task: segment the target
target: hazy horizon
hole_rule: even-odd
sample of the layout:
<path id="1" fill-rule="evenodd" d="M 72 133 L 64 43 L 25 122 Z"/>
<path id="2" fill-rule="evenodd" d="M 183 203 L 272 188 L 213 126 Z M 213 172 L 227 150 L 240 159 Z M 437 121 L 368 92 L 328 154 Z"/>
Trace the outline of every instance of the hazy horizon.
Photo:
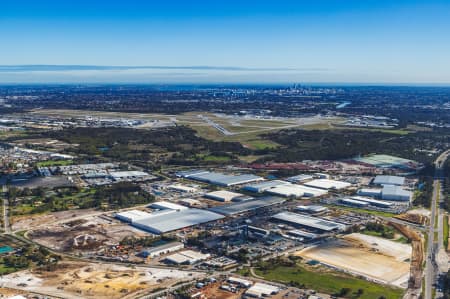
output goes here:
<path id="1" fill-rule="evenodd" d="M 448 16 L 450 5 L 448 1 L 322 1 L 229 1 L 225 3 L 211 3 L 207 1 L 168 1 L 163 3 L 154 1 L 78 1 L 74 3 L 64 3 L 60 1 L 45 0 L 41 1 L 18 1 L 3 3 L 0 13 L 0 35 L 3 41 L 0 51 L 0 83 L 142 83 L 146 84 L 173 83 L 322 83 L 444 85 L 450 84 L 450 42 L 445 37 L 450 27 Z M 7 68 L 11 66 L 28 66 L 20 70 Z M 73 66 L 91 66 L 87 68 L 73 68 Z"/>

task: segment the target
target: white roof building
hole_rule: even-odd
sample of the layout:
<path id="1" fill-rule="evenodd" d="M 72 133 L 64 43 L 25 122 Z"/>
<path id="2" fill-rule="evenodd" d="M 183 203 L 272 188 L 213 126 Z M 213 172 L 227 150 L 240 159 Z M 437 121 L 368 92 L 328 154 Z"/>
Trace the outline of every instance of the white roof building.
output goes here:
<path id="1" fill-rule="evenodd" d="M 165 209 L 174 210 L 183 210 L 188 209 L 187 207 L 177 204 L 165 201 L 158 201 L 160 202 L 155 202 L 150 205 L 151 208 L 156 209 L 167 210 Z"/>
<path id="2" fill-rule="evenodd" d="M 392 185 L 401 186 L 405 184 L 405 178 L 403 177 L 398 176 L 382 175 L 377 175 L 373 181 L 373 184 L 380 185 Z"/>
<path id="3" fill-rule="evenodd" d="M 290 184 L 286 185 L 281 185 L 266 191 L 268 193 L 285 197 L 290 197 L 292 196 L 297 198 L 302 197 L 316 197 L 321 196 L 327 194 L 328 191 L 326 190 L 315 188 L 309 187 L 302 185 L 293 184 Z"/>
<path id="4" fill-rule="evenodd" d="M 206 194 L 205 193 L 205 197 L 215 200 L 223 202 L 229 202 L 236 198 L 243 196 L 243 194 L 224 190 L 220 190 L 216 191 L 210 192 Z"/>
<path id="5" fill-rule="evenodd" d="M 269 296 L 277 294 L 280 290 L 280 288 L 279 287 L 263 283 L 257 282 L 246 291 L 244 295 L 257 298 L 269 297 Z"/>
<path id="6" fill-rule="evenodd" d="M 136 210 L 128 210 L 130 211 L 125 211 L 116 213 L 115 216 L 116 218 L 121 220 L 127 222 L 131 223 L 137 220 L 148 217 L 152 214 L 144 211 Z"/>
<path id="7" fill-rule="evenodd" d="M 327 232 L 336 231 L 341 231 L 345 229 L 346 225 L 335 222 L 316 217 L 298 214 L 290 212 L 280 212 L 280 213 L 273 215 L 272 218 L 281 221 L 289 223 L 298 226 L 311 228 L 315 230 L 323 231 Z"/>
<path id="8" fill-rule="evenodd" d="M 190 193 L 194 193 L 198 191 L 198 189 L 194 187 L 191 187 L 179 184 L 172 184 L 174 185 L 169 185 L 168 188 L 169 189 L 176 191 Z"/>
<path id="9" fill-rule="evenodd" d="M 176 210 L 169 210 L 172 212 L 152 217 L 143 218 L 133 222 L 132 225 L 143 230 L 151 232 L 151 233 L 160 234 L 181 229 L 186 228 L 200 224 L 218 220 L 224 218 L 224 216 L 210 211 L 192 208 L 187 208 L 183 206 L 184 209 Z"/>
<path id="10" fill-rule="evenodd" d="M 174 264 L 194 264 L 200 261 L 208 259 L 210 256 L 210 254 L 202 254 L 201 252 L 190 250 L 186 250 L 179 252 L 169 256 L 164 259 L 168 262 Z"/>
<path id="11" fill-rule="evenodd" d="M 317 179 L 309 182 L 305 182 L 304 185 L 307 186 L 322 189 L 328 190 L 332 189 L 336 189 L 338 190 L 347 188 L 351 186 L 352 184 L 346 182 L 334 180 L 326 179 Z"/>

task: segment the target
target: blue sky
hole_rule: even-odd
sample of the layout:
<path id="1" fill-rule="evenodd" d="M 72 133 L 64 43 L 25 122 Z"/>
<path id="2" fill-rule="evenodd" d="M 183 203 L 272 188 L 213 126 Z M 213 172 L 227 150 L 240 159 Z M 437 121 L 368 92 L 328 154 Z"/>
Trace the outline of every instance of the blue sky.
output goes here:
<path id="1" fill-rule="evenodd" d="M 37 1 L 5 0 L 0 3 L 0 72 L 0 83 L 82 82 L 167 83 L 303 83 L 399 83 L 450 84 L 450 1 L 343 0 L 329 1 L 282 1 L 233 1 L 138 1 L 134 0 L 120 1 L 57 1 L 43 0 Z M 13 68 L 9 67 L 14 65 L 27 65 Z M 47 65 L 42 67 L 28 65 Z"/>

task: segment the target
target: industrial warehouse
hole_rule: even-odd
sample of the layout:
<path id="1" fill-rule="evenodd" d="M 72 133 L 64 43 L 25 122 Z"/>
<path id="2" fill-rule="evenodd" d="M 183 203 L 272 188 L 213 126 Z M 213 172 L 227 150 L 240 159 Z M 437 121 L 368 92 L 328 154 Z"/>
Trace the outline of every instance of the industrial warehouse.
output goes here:
<path id="1" fill-rule="evenodd" d="M 230 175 L 220 173 L 216 172 L 212 172 L 199 170 L 195 170 L 191 171 L 178 172 L 176 175 L 179 177 L 185 178 L 193 180 L 207 183 L 215 185 L 228 187 L 231 186 L 244 184 L 252 182 L 261 181 L 263 180 L 263 178 L 252 174 Z"/>
<path id="2" fill-rule="evenodd" d="M 346 225 L 331 221 L 320 218 L 288 212 L 281 212 L 272 216 L 274 220 L 290 224 L 297 227 L 302 227 L 310 229 L 316 231 L 321 232 L 325 232 L 342 231 L 346 229 Z"/>
<path id="3" fill-rule="evenodd" d="M 271 196 L 264 196 L 266 197 L 261 197 L 257 199 L 240 202 L 233 203 L 226 205 L 210 208 L 210 212 L 211 211 L 224 215 L 229 216 L 241 214 L 252 211 L 262 208 L 283 203 L 285 199 L 279 197 Z"/>
<path id="4" fill-rule="evenodd" d="M 156 202 L 151 205 L 152 208 L 157 210 L 151 213 L 135 210 L 127 211 L 115 214 L 115 218 L 129 223 L 134 227 L 156 234 L 160 234 L 185 228 L 225 218 L 222 215 L 205 210 L 191 208 L 168 202 Z"/>

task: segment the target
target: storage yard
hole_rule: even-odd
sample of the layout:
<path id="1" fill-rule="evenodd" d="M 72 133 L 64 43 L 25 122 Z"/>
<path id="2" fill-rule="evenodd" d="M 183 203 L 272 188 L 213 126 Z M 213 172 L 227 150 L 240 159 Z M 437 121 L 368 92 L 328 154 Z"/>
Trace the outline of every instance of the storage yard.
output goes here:
<path id="1" fill-rule="evenodd" d="M 326 242 L 319 245 L 307 248 L 296 254 L 308 260 L 316 260 L 325 265 L 350 273 L 363 276 L 370 280 L 406 288 L 409 277 L 410 271 L 409 259 L 411 258 L 411 245 L 400 243 L 377 237 L 360 234 L 351 234 L 342 238 Z"/>

